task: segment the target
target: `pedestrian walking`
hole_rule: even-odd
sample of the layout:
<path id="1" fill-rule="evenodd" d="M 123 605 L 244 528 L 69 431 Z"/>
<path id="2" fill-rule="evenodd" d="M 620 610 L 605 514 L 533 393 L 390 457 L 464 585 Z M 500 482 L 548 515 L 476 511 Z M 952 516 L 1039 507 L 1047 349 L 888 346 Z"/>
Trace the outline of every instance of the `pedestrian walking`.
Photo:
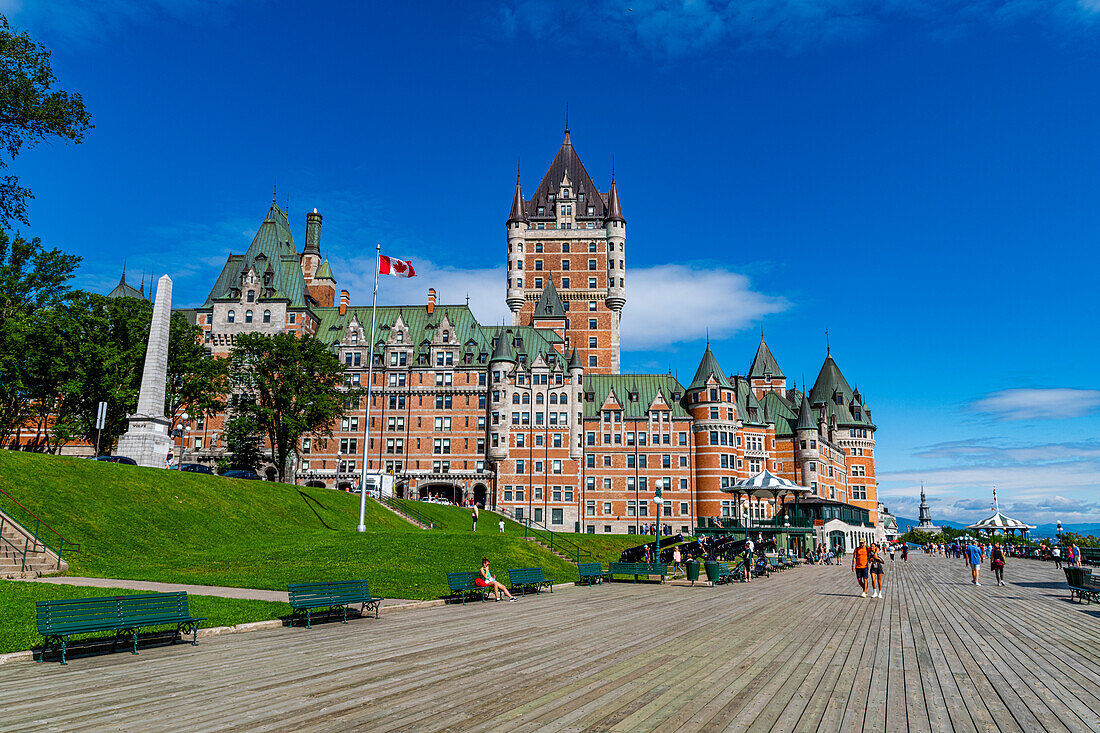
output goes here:
<path id="1" fill-rule="evenodd" d="M 755 545 L 752 539 L 748 537 L 745 548 L 746 549 L 745 560 L 745 582 L 750 582 L 752 570 L 753 556 Z"/>
<path id="2" fill-rule="evenodd" d="M 1003 573 L 1003 569 L 1005 565 L 1005 554 L 999 545 L 994 545 L 990 553 L 990 557 L 991 569 L 993 570 L 998 586 L 1004 586 Z"/>
<path id="3" fill-rule="evenodd" d="M 476 529 L 479 516 L 479 512 L 478 507 L 475 502 L 472 506 L 472 531 L 476 532 Z"/>
<path id="4" fill-rule="evenodd" d="M 673 570 L 674 576 L 681 572 L 680 562 L 681 564 L 681 554 L 680 549 L 678 546 L 673 549 Z"/>
<path id="5" fill-rule="evenodd" d="M 858 582 L 861 588 L 861 597 L 866 598 L 869 572 L 868 568 L 869 562 L 869 551 L 863 539 L 860 539 L 858 546 L 853 553 L 852 568 L 855 573 Z"/>
<path id="6" fill-rule="evenodd" d="M 884 562 L 877 543 L 871 543 L 869 550 L 869 569 L 872 588 L 872 598 L 879 598 L 883 597 L 882 581 L 884 573 Z"/>
<path id="7" fill-rule="evenodd" d="M 972 583 L 976 586 L 980 586 L 979 577 L 979 572 L 982 562 L 981 549 L 973 542 L 966 547 L 967 561 L 972 571 Z"/>
<path id="8" fill-rule="evenodd" d="M 901 549 L 902 559 L 906 563 L 908 559 L 908 547 L 907 543 L 902 545 Z"/>
<path id="9" fill-rule="evenodd" d="M 888 552 L 891 562 L 893 562 L 895 557 L 895 549 L 896 549 L 894 544 L 890 544 L 888 547 Z"/>
<path id="10" fill-rule="evenodd" d="M 505 524 L 503 519 L 502 519 L 498 521 L 499 533 L 504 533 L 505 531 Z"/>
<path id="11" fill-rule="evenodd" d="M 1061 569 L 1061 549 L 1058 545 L 1052 548 L 1052 555 L 1055 565 L 1056 569 Z"/>

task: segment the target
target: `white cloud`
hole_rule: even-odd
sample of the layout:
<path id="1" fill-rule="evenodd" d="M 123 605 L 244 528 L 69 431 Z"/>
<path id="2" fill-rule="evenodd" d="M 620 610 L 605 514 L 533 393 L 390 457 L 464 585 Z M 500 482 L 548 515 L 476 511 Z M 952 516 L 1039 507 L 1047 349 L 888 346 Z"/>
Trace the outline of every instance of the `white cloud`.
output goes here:
<path id="1" fill-rule="evenodd" d="M 623 308 L 622 329 L 622 350 L 669 349 L 673 344 L 701 339 L 709 331 L 712 338 L 724 338 L 759 321 L 764 316 L 785 311 L 790 305 L 783 297 L 766 295 L 753 290 L 748 277 L 725 269 L 693 265 L 667 264 L 628 270 L 627 305 Z"/>
<path id="2" fill-rule="evenodd" d="M 159 17 L 177 22 L 193 18 L 209 19 L 212 14 L 226 6 L 239 4 L 239 0 L 29 0 L 0 0 L 0 10 L 16 30 L 28 30 L 37 41 L 48 40 L 54 44 L 61 42 L 94 43 L 104 41 L 108 35 L 126 31 L 129 26 L 143 24 Z"/>
<path id="3" fill-rule="evenodd" d="M 989 415 L 999 420 L 1058 419 L 1079 417 L 1087 415 L 1100 409 L 1100 390 L 1092 389 L 1060 388 L 1014 388 L 992 392 L 973 402 L 968 406 L 969 411 Z"/>
<path id="4" fill-rule="evenodd" d="M 761 317 L 785 310 L 789 305 L 784 298 L 762 294 L 752 290 L 748 277 L 726 270 L 674 264 L 631 269 L 621 331 L 623 350 L 666 350 L 678 343 L 703 338 L 708 328 L 712 338 L 724 338 L 759 321 Z M 487 325 L 512 320 L 504 301 L 506 276 L 504 268 L 462 269 L 443 266 L 412 254 L 418 277 L 407 282 L 383 278 L 378 302 L 388 304 L 426 302 L 427 288 L 434 287 L 438 291 L 440 303 L 463 304 L 468 293 L 471 308 L 480 322 Z M 342 264 L 341 283 L 348 288 L 355 303 L 369 303 L 373 286 L 373 258 L 360 257 Z"/>
<path id="5" fill-rule="evenodd" d="M 921 483 L 925 486 L 934 520 L 972 522 L 991 513 L 992 489 L 996 485 L 1002 508 L 1030 524 L 1058 522 L 1100 522 L 1100 443 L 1093 441 L 1073 443 L 1021 444 L 998 438 L 958 441 L 931 446 L 915 454 L 933 465 L 891 471 L 879 470 L 879 498 L 897 514 L 915 518 Z"/>

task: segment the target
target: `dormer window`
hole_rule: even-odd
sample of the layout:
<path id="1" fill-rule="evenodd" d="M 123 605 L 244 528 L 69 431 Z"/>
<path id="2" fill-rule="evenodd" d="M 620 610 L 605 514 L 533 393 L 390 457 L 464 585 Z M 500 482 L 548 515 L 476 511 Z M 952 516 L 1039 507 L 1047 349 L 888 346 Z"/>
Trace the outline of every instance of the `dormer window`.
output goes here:
<path id="1" fill-rule="evenodd" d="M 247 291 L 247 302 L 251 303 L 256 301 L 255 300 L 255 291 L 251 290 Z"/>
<path id="2" fill-rule="evenodd" d="M 548 195 L 548 199 L 549 203 L 554 203 L 555 201 L 555 195 L 551 193 L 551 194 Z"/>
<path id="3" fill-rule="evenodd" d="M 578 198 L 580 203 L 583 203 L 585 200 L 585 195 L 583 192 L 579 194 Z"/>
<path id="4" fill-rule="evenodd" d="M 449 343 L 449 331 L 445 330 L 442 333 L 442 342 L 445 343 Z"/>
<path id="5" fill-rule="evenodd" d="M 633 403 L 634 403 L 638 402 L 639 398 L 638 393 L 632 391 L 629 395 L 629 401 Z"/>
<path id="6" fill-rule="evenodd" d="M 541 216 L 545 215 L 545 208 L 544 206 L 540 206 L 538 207 L 537 208 L 537 215 Z"/>
<path id="7" fill-rule="evenodd" d="M 594 215 L 594 206 L 588 206 L 587 209 L 587 214 L 590 215 Z"/>
<path id="8" fill-rule="evenodd" d="M 568 188 L 563 188 L 562 193 L 563 198 L 568 198 L 570 195 L 570 189 Z"/>
<path id="9" fill-rule="evenodd" d="M 404 342 L 404 333 L 400 331 L 396 333 L 396 343 L 401 344 Z"/>
<path id="10" fill-rule="evenodd" d="M 351 335 L 351 339 L 350 341 L 353 345 L 358 343 L 358 335 L 355 331 Z"/>

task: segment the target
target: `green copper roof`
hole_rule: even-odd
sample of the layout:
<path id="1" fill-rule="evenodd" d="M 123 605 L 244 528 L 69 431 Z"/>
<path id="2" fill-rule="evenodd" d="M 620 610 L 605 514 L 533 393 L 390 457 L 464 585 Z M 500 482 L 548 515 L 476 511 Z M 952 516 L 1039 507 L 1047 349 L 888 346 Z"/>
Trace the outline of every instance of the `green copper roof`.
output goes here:
<path id="1" fill-rule="evenodd" d="M 260 281 L 257 285 L 258 301 L 269 300 L 287 300 L 291 307 L 308 307 L 305 285 L 299 256 L 296 250 L 286 214 L 273 202 L 244 255 L 230 255 L 203 307 L 210 308 L 216 300 L 238 300 L 242 289 L 241 276 L 251 268 L 255 269 Z M 270 282 L 264 282 L 264 274 L 270 274 Z"/>
<path id="2" fill-rule="evenodd" d="M 144 293 L 134 288 L 125 281 L 125 273 L 124 271 L 118 285 L 109 292 L 106 297 L 114 298 L 123 297 L 130 297 L 144 299 Z"/>
<path id="3" fill-rule="evenodd" d="M 327 279 L 335 281 L 328 259 L 325 259 L 314 275 L 314 279 Z"/>
<path id="4" fill-rule="evenodd" d="M 735 398 L 738 409 L 738 415 L 743 423 L 757 425 L 766 425 L 763 407 L 750 386 L 748 378 L 738 376 L 733 378 L 733 384 L 735 392 Z"/>
<path id="5" fill-rule="evenodd" d="M 797 413 L 790 401 L 779 395 L 776 391 L 772 390 L 764 394 L 761 402 L 767 409 L 775 423 L 775 432 L 777 437 L 789 437 L 795 435 L 794 427 L 797 421 Z"/>
<path id="6" fill-rule="evenodd" d="M 870 418 L 870 412 L 864 405 L 853 406 L 854 394 L 832 357 L 830 352 L 827 356 L 809 396 L 812 405 L 824 405 L 826 419 L 830 422 L 835 415 L 838 427 L 866 427 L 875 428 Z"/>
<path id="7" fill-rule="evenodd" d="M 795 427 L 796 430 L 800 430 L 809 429 L 816 430 L 818 426 L 811 406 L 807 396 L 803 393 L 798 416 L 798 420 Z"/>
<path id="8" fill-rule="evenodd" d="M 496 344 L 491 357 L 490 362 L 506 362 L 515 363 L 516 359 L 513 354 L 511 346 L 511 339 L 506 337 L 496 337 Z"/>
<path id="9" fill-rule="evenodd" d="M 708 379 L 713 375 L 717 382 L 718 386 L 726 388 L 732 388 L 731 384 L 723 372 L 708 344 L 700 364 L 690 385 L 689 389 L 702 389 L 706 388 Z"/>
<path id="10" fill-rule="evenodd" d="M 762 378 L 769 374 L 774 378 L 784 378 L 783 374 L 770 350 L 762 336 L 758 349 L 750 367 L 748 376 L 751 378 Z"/>
<path id="11" fill-rule="evenodd" d="M 533 314 L 533 318 L 564 318 L 566 315 L 564 306 L 555 288 L 552 278 L 548 278 L 545 286 L 535 307 Z"/>
<path id="12" fill-rule="evenodd" d="M 672 375 L 586 375 L 583 379 L 583 392 L 593 394 L 593 400 L 584 397 L 584 417 L 595 417 L 613 389 L 626 418 L 645 418 L 651 405 L 659 392 L 662 396 L 674 418 L 689 418 L 689 414 L 679 403 L 684 391 L 683 387 Z M 631 400 L 631 394 L 637 394 L 637 400 Z"/>

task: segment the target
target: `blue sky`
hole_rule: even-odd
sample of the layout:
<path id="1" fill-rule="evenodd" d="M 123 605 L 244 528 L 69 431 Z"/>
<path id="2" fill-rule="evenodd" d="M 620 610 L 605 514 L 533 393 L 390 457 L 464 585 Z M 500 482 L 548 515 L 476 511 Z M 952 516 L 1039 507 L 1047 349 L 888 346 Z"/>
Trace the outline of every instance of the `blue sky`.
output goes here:
<path id="1" fill-rule="evenodd" d="M 486 323 L 503 316 L 504 225 L 519 157 L 525 185 L 534 186 L 559 146 L 568 100 L 573 142 L 599 187 L 607 187 L 613 155 L 628 227 L 629 293 L 623 322 L 626 369 L 693 374 L 707 333 L 725 370 L 745 371 L 763 328 L 786 375 L 813 380 L 824 357 L 826 328 L 839 366 L 865 395 L 878 425 L 879 497 L 898 514 L 915 517 L 919 481 L 927 485 L 935 517 L 964 521 L 982 516 L 995 482 L 1004 507 L 1033 522 L 1100 522 L 1100 344 L 1096 300 L 1100 211 L 1100 84 L 1100 0 L 828 0 L 542 3 L 241 2 L 209 0 L 0 0 L 0 12 L 54 49 L 53 65 L 65 88 L 82 92 L 97 125 L 82 146 L 44 145 L 23 154 L 13 168 L 36 193 L 28 232 L 84 257 L 79 285 L 103 291 L 116 284 L 124 257 L 131 276 L 171 274 L 177 306 L 201 303 L 228 252 L 242 252 L 269 204 L 274 180 L 301 241 L 305 212 L 316 206 L 325 216 L 322 247 L 354 302 L 368 302 L 372 247 L 416 261 L 421 279 L 384 282 L 383 302 L 420 302 L 433 284 L 446 302 L 470 302 Z"/>

